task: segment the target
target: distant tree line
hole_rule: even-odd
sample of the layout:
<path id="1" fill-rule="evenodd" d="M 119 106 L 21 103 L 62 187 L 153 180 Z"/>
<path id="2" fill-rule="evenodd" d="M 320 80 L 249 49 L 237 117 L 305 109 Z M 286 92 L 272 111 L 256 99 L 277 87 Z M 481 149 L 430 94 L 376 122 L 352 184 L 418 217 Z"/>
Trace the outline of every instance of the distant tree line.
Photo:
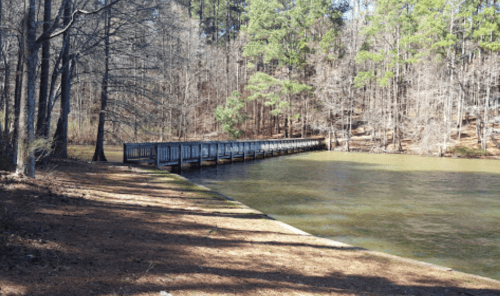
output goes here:
<path id="1" fill-rule="evenodd" d="M 362 131 L 373 145 L 383 150 L 401 150 L 405 140 L 417 143 L 422 153 L 441 152 L 460 142 L 463 128 L 475 123 L 476 134 L 483 150 L 497 132 L 500 92 L 499 54 L 500 50 L 500 5 L 495 1 L 462 0 L 440 1 L 363 0 L 341 1 L 311 0 L 288 1 L 266 0 L 22 0 L 5 0 L 0 3 L 0 153 L 17 165 L 17 172 L 35 176 L 35 162 L 49 156 L 66 158 L 68 142 L 96 144 L 94 160 L 105 160 L 104 143 L 226 138 L 283 137 L 305 137 L 314 134 L 332 134 L 335 141 L 348 150 L 355 130 Z"/>

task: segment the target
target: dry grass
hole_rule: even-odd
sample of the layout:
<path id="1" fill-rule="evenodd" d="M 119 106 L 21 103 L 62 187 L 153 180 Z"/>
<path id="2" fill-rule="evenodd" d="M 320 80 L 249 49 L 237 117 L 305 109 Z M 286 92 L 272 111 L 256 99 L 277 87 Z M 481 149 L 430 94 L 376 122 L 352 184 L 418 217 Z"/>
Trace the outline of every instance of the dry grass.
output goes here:
<path id="1" fill-rule="evenodd" d="M 73 159 L 78 160 L 88 161 L 92 160 L 93 154 L 94 156 L 95 146 L 91 145 L 70 145 L 68 148 L 68 153 Z M 113 162 L 123 162 L 123 147 L 121 146 L 109 145 L 105 145 L 104 150 L 108 161 Z"/>

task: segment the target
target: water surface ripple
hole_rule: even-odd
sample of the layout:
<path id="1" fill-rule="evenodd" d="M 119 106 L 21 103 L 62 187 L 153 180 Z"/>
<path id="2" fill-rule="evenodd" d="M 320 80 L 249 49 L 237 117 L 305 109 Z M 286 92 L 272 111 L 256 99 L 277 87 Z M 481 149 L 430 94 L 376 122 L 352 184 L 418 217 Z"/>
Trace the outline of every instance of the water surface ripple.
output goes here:
<path id="1" fill-rule="evenodd" d="M 182 174 L 196 183 L 201 184 L 307 232 L 362 247 L 428 262 L 479 275 L 500 279 L 500 162 L 493 160 L 447 159 L 412 156 L 330 152 L 315 152 L 203 168 L 186 171 Z"/>

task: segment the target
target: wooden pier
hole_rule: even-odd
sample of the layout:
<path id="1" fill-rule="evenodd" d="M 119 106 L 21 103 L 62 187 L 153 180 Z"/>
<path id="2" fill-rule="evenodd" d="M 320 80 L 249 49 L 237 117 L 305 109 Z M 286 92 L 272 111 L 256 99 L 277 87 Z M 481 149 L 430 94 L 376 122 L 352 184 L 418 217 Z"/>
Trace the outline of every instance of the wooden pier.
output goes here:
<path id="1" fill-rule="evenodd" d="M 236 141 L 184 142 L 142 143 L 127 143 L 123 144 L 124 149 L 123 158 L 123 163 L 138 162 L 145 162 L 154 164 L 159 167 L 162 166 L 178 166 L 181 170 L 184 163 L 196 163 L 201 166 L 204 161 L 213 161 L 217 164 L 223 159 L 227 159 L 232 162 L 236 159 L 244 160 L 247 158 L 251 158 L 255 159 L 259 156 L 266 157 L 312 150 L 317 149 L 323 146 L 323 139 L 300 139 L 260 140 Z"/>

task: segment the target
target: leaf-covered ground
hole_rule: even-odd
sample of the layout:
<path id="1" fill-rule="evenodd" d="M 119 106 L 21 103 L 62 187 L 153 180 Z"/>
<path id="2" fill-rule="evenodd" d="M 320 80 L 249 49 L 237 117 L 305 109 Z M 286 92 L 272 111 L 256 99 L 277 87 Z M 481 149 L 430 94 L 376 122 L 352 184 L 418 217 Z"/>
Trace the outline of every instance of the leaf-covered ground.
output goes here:
<path id="1" fill-rule="evenodd" d="M 21 179 L 5 172 L 0 172 L 0 295 L 265 295 L 500 295 L 500 282 L 473 276 L 387 255 L 367 251 L 301 233 L 238 203 L 226 200 L 215 194 L 168 173 L 152 168 L 99 164 L 76 161 L 57 161 L 49 164 L 40 170 L 36 179 Z"/>

